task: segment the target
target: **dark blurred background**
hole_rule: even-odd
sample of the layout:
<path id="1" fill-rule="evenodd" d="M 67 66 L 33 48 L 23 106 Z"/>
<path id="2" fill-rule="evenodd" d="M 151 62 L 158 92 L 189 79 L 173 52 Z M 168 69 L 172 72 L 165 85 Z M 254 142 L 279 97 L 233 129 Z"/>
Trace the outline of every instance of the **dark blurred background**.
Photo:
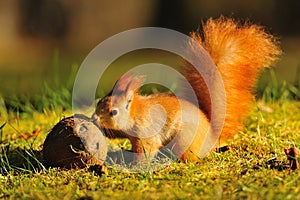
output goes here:
<path id="1" fill-rule="evenodd" d="M 234 0 L 206 0 L 187 0 L 183 1 L 177 0 L 170 1 L 164 0 L 129 0 L 125 1 L 109 0 L 91 0 L 87 1 L 81 0 L 11 0 L 0 2 L 0 24 L 1 28 L 0 35 L 0 95 L 6 96 L 12 94 L 33 92 L 42 85 L 45 80 L 51 80 L 55 73 L 59 73 L 63 79 L 67 79 L 74 64 L 79 65 L 91 50 L 102 41 L 109 37 L 122 31 L 137 27 L 150 26 L 156 26 L 170 28 L 187 34 L 201 26 L 201 21 L 211 17 L 227 16 L 239 19 L 248 19 L 252 22 L 266 26 L 268 31 L 280 38 L 284 54 L 276 69 L 277 76 L 280 81 L 284 80 L 299 88 L 300 84 L 300 0 L 294 0 L 246 0 L 242 1 Z"/>

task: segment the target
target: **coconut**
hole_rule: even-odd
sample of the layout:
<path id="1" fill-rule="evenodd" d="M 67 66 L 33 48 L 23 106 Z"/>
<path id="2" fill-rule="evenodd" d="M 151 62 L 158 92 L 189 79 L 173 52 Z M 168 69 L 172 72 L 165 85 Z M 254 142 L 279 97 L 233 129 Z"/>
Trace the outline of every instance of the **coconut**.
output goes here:
<path id="1" fill-rule="evenodd" d="M 70 117 L 65 118 L 58 122 L 52 129 L 47 136 L 43 145 L 43 149 L 42 151 L 44 160 L 46 166 L 59 167 L 69 168 L 76 167 L 82 168 L 88 165 L 103 165 L 106 158 L 108 149 L 105 137 L 102 130 L 97 127 L 90 118 L 83 115 L 75 115 Z"/>

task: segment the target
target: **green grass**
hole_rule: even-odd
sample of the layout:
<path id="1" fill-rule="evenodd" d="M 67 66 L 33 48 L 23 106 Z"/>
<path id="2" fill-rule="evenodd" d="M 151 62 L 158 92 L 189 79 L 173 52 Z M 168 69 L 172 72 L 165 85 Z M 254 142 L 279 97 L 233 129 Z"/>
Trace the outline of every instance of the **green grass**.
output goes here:
<path id="1" fill-rule="evenodd" d="M 137 173 L 127 173 L 108 167 L 108 173 L 101 176 L 90 168 L 69 170 L 56 168 L 47 168 L 43 166 L 40 151 L 47 134 L 56 123 L 63 118 L 71 115 L 71 88 L 77 68 L 74 64 L 74 73 L 62 84 L 57 77 L 60 72 L 55 75 L 56 79 L 50 84 L 45 82 L 41 87 L 39 92 L 33 96 L 19 96 L 0 98 L 0 198 L 19 199 L 188 199 L 300 199 L 300 170 L 292 171 L 288 168 L 288 161 L 284 152 L 284 148 L 295 147 L 300 148 L 300 102 L 294 99 L 300 99 L 300 89 L 285 82 L 279 83 L 273 71 L 268 72 L 271 78 L 270 83 L 260 90 L 260 96 L 262 100 L 257 101 L 245 122 L 246 126 L 236 139 L 230 143 L 230 150 L 222 153 L 213 151 L 197 163 L 192 162 L 187 164 L 175 162 L 160 171 Z M 117 140 L 115 142 L 125 146 L 129 143 Z M 130 63 L 128 65 L 134 65 L 140 63 Z M 109 80 L 112 86 L 114 80 Z M 106 92 L 110 88 L 104 88 Z"/>
<path id="2" fill-rule="evenodd" d="M 95 172 L 88 169 L 75 169 L 69 170 L 54 168 L 47 169 L 39 161 L 39 151 L 48 132 L 62 117 L 71 115 L 71 111 L 58 107 L 51 109 L 46 109 L 42 112 L 34 111 L 27 113 L 10 112 L 5 115 L 1 114 L 0 123 L 1 152 L 0 177 L 0 198 L 23 199 L 112 199 L 167 199 L 200 199 L 295 199 L 300 198 L 300 170 L 292 171 L 287 168 L 288 162 L 283 150 L 293 146 L 300 147 L 300 103 L 296 101 L 278 101 L 274 103 L 266 103 L 258 102 L 245 122 L 246 127 L 230 145 L 230 150 L 222 153 L 212 152 L 198 163 L 191 163 L 185 164 L 178 162 L 173 163 L 160 171 L 139 173 L 128 173 L 109 168 L 108 173 L 100 176 Z M 267 160 L 277 158 L 272 162 Z"/>

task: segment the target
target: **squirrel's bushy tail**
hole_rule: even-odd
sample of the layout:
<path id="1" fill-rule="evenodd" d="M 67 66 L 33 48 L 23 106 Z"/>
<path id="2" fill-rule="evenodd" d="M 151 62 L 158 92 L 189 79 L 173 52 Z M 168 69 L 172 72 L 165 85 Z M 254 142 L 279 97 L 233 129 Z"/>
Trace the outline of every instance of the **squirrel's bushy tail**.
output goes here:
<path id="1" fill-rule="evenodd" d="M 253 25 L 246 23 L 242 24 L 231 19 L 221 17 L 215 20 L 209 19 L 203 26 L 203 32 L 191 32 L 191 37 L 197 41 L 209 54 L 215 63 L 222 77 L 226 93 L 226 111 L 225 122 L 220 139 L 221 143 L 235 135 L 242 126 L 240 122 L 247 112 L 253 100 L 252 90 L 256 83 L 259 72 L 264 68 L 269 66 L 277 59 L 281 52 L 274 37 L 266 33 L 261 26 Z M 196 93 L 200 107 L 210 119 L 211 114 L 211 105 L 209 93 L 205 84 L 200 74 L 194 68 L 187 64 L 185 71 L 187 77 Z"/>

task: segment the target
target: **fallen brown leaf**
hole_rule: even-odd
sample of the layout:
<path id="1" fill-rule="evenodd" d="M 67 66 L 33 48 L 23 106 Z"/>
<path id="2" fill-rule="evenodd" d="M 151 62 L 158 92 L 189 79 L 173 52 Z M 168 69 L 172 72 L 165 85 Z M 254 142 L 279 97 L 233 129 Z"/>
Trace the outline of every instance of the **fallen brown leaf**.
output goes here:
<path id="1" fill-rule="evenodd" d="M 284 149 L 284 151 L 287 156 L 288 161 L 289 159 L 290 164 L 290 168 L 293 170 L 295 170 L 299 168 L 299 164 L 298 159 L 300 151 L 296 148 L 294 147 L 290 147 L 292 148 Z"/>

